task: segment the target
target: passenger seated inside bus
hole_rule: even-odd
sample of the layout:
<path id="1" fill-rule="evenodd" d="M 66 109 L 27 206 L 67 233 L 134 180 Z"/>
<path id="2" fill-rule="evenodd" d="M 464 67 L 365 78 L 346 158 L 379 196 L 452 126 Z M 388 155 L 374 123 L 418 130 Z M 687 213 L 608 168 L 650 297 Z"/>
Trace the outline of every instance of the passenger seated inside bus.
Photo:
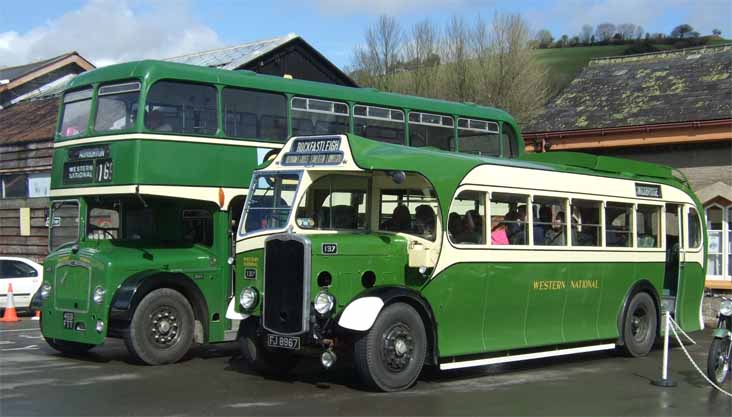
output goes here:
<path id="1" fill-rule="evenodd" d="M 477 215 L 474 210 L 466 212 L 462 219 L 462 226 L 463 224 L 462 232 L 457 236 L 456 243 L 469 243 L 482 244 L 483 242 L 481 229 L 482 223 L 480 220 L 480 216 Z"/>
<path id="2" fill-rule="evenodd" d="M 506 221 L 509 221 L 507 228 L 508 239 L 511 245 L 522 245 L 527 244 L 526 233 L 526 205 L 520 205 L 516 210 L 511 212 L 506 215 Z"/>
<path id="3" fill-rule="evenodd" d="M 415 223 L 416 233 L 430 240 L 434 240 L 435 236 L 435 226 L 436 218 L 435 213 L 431 206 L 425 204 L 421 204 L 415 210 Z"/>
<path id="4" fill-rule="evenodd" d="M 411 215 L 408 208 L 402 204 L 398 204 L 393 210 L 391 218 L 387 220 L 381 225 L 381 229 L 390 231 L 403 232 L 411 232 Z"/>
<path id="5" fill-rule="evenodd" d="M 449 214 L 448 223 L 448 232 L 449 236 L 452 241 L 456 241 L 457 237 L 462 231 L 462 221 L 461 216 L 457 213 L 453 212 Z"/>
<path id="6" fill-rule="evenodd" d="M 565 246 L 566 242 L 565 229 L 566 229 L 564 221 L 565 213 L 560 211 L 553 220 L 551 228 L 545 232 L 545 240 L 544 245 L 557 246 Z"/>
<path id="7" fill-rule="evenodd" d="M 538 216 L 534 216 L 533 233 L 533 239 L 535 245 L 547 245 L 546 240 L 546 233 L 551 227 L 551 220 L 552 210 L 550 206 L 545 205 L 539 207 Z"/>
<path id="8" fill-rule="evenodd" d="M 491 232 L 491 245 L 510 245 L 508 238 L 507 233 L 507 223 L 498 220 L 498 217 L 493 217 L 495 223 L 492 227 Z"/>
<path id="9" fill-rule="evenodd" d="M 162 131 L 169 132 L 174 130 L 171 125 L 165 121 L 164 116 L 162 112 L 158 110 L 152 110 L 147 112 L 145 118 L 147 127 L 152 130 L 158 131 Z"/>

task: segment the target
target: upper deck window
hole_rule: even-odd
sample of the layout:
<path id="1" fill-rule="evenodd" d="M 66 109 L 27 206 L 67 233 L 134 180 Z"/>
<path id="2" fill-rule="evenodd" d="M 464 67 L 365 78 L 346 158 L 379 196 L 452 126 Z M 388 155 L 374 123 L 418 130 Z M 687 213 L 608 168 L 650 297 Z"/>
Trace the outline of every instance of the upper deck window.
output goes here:
<path id="1" fill-rule="evenodd" d="M 225 88 L 222 93 L 222 103 L 224 111 L 224 131 L 227 136 L 246 138 L 269 139 L 283 142 L 287 137 L 287 99 L 283 94 L 231 88 Z"/>
<path id="2" fill-rule="evenodd" d="M 97 110 L 95 121 L 95 130 L 99 132 L 131 129 L 133 127 L 138 108 L 138 103 L 140 87 L 140 83 L 136 81 L 102 86 L 98 90 Z"/>
<path id="3" fill-rule="evenodd" d="M 429 146 L 451 151 L 455 150 L 454 129 L 454 122 L 452 117 L 433 114 L 414 112 L 409 113 L 409 134 L 411 146 L 422 147 Z"/>
<path id="4" fill-rule="evenodd" d="M 404 111 L 380 107 L 360 105 L 356 105 L 353 110 L 354 112 L 354 129 L 355 133 L 361 136 L 383 142 L 398 144 L 405 144 L 405 130 L 404 115 Z"/>
<path id="5" fill-rule="evenodd" d="M 347 133 L 349 129 L 349 123 L 348 119 L 349 113 L 348 106 L 344 103 L 316 99 L 312 98 L 294 97 L 291 102 L 292 132 L 292 136 L 308 135 L 317 134 L 315 135 Z"/>
<path id="6" fill-rule="evenodd" d="M 481 155 L 500 156 L 499 127 L 498 123 L 494 122 L 462 118 L 458 118 L 458 124 L 459 152 Z"/>
<path id="7" fill-rule="evenodd" d="M 90 116 L 93 88 L 85 88 L 87 89 L 77 90 L 64 94 L 63 102 L 62 123 L 58 134 L 63 137 L 71 137 L 79 135 L 86 131 Z"/>
<path id="8" fill-rule="evenodd" d="M 145 110 L 145 128 L 155 131 L 162 132 L 190 133 L 194 134 L 209 135 L 215 134 L 217 130 L 217 95 L 216 88 L 212 86 L 170 81 L 159 81 L 153 85 L 148 94 Z"/>

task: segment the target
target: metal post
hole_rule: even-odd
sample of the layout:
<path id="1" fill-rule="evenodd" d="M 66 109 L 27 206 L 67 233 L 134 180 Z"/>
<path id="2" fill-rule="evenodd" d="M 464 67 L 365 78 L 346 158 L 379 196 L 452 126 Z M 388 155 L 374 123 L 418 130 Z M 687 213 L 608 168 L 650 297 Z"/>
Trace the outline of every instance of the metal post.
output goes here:
<path id="1" fill-rule="evenodd" d="M 670 312 L 666 310 L 665 315 L 665 321 L 664 344 L 663 356 L 662 373 L 662 378 L 650 382 L 654 385 L 664 387 L 672 387 L 677 386 L 675 382 L 668 378 L 668 365 L 669 343 L 669 337 L 671 321 Z"/>

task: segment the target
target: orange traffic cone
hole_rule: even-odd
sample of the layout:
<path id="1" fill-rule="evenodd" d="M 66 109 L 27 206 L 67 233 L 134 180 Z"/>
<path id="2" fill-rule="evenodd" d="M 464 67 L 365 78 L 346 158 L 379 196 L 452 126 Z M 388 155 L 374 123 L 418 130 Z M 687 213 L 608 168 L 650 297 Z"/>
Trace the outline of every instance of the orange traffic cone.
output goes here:
<path id="1" fill-rule="evenodd" d="M 31 318 L 31 320 L 36 321 L 40 320 L 41 316 L 41 312 L 40 309 L 35 311 L 35 315 Z"/>
<path id="2" fill-rule="evenodd" d="M 15 322 L 19 321 L 14 303 L 12 285 L 10 282 L 8 286 L 6 305 L 4 314 L 0 322 Z"/>

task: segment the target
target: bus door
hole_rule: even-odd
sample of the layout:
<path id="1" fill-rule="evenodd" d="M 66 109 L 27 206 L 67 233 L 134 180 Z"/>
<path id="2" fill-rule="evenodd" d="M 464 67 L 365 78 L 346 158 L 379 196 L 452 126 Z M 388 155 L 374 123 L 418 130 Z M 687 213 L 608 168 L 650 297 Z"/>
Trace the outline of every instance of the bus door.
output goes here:
<path id="1" fill-rule="evenodd" d="M 228 231 L 227 235 L 228 251 L 228 260 L 226 266 L 228 272 L 224 275 L 228 277 L 227 306 L 232 299 L 236 297 L 234 294 L 235 290 L 236 266 L 234 261 L 236 258 L 236 238 L 245 201 L 245 196 L 237 196 L 229 203 Z M 231 335 L 235 335 L 238 328 L 238 322 L 231 321 L 228 326 L 228 332 L 226 339 L 230 340 Z"/>
<path id="2" fill-rule="evenodd" d="M 665 244 L 666 251 L 664 281 L 662 296 L 664 300 L 664 306 L 671 309 L 671 313 L 675 315 L 675 304 L 681 271 L 683 265 L 682 260 L 684 252 L 682 214 L 682 206 L 675 204 L 666 204 L 665 209 Z"/>

